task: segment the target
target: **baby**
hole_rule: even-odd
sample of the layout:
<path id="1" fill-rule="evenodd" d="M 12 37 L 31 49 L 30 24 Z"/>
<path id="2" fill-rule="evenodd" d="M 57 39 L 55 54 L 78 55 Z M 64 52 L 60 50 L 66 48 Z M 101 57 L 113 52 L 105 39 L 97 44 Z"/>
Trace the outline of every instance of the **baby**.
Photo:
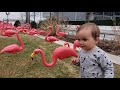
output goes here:
<path id="1" fill-rule="evenodd" d="M 81 73 L 80 77 L 83 78 L 113 78 L 114 76 L 114 69 L 113 64 L 110 59 L 106 52 L 102 50 L 102 49 L 97 46 L 97 44 L 99 40 L 100 34 L 100 30 L 98 26 L 96 24 L 92 23 L 86 23 L 82 25 L 81 25 L 77 31 L 76 34 L 76 36 L 78 40 L 79 44 L 81 48 L 81 50 L 80 50 L 78 55 L 80 56 L 76 59 L 72 59 L 72 63 L 75 65 L 79 65 L 80 67 L 80 75 Z"/>

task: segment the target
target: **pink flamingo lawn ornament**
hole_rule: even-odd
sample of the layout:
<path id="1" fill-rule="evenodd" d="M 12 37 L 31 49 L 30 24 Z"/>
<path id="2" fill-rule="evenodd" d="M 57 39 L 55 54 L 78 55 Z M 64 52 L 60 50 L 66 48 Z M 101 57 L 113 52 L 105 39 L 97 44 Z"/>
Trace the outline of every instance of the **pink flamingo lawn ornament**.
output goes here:
<path id="1" fill-rule="evenodd" d="M 66 33 L 62 32 L 59 32 L 60 29 L 57 24 L 56 36 L 57 35 L 58 36 L 62 36 L 62 37 L 66 36 Z"/>
<path id="2" fill-rule="evenodd" d="M 24 44 L 18 34 L 19 32 L 19 30 L 16 34 L 17 38 L 21 45 L 20 46 L 16 44 L 13 44 L 6 47 L 1 50 L 0 53 L 4 53 L 5 52 L 14 54 L 18 52 L 19 52 L 24 49 Z"/>
<path id="3" fill-rule="evenodd" d="M 32 36 L 38 33 L 37 29 L 30 29 L 30 30 L 26 28 L 24 28 L 23 31 L 25 33 Z M 21 29 L 20 28 L 20 30 L 21 30 Z"/>
<path id="4" fill-rule="evenodd" d="M 46 31 L 42 30 L 38 30 L 37 36 L 38 35 L 46 35 Z"/>
<path id="5" fill-rule="evenodd" d="M 49 36 L 52 31 L 52 27 L 50 25 L 49 28 L 50 32 L 45 36 L 45 40 L 49 42 L 59 41 L 59 39 L 53 36 Z"/>
<path id="6" fill-rule="evenodd" d="M 76 50 L 76 47 L 80 48 L 80 46 L 78 40 L 75 40 L 73 46 L 73 50 Z M 70 46 L 69 42 L 66 42 L 65 41 L 64 46 L 68 45 L 69 48 Z"/>
<path id="7" fill-rule="evenodd" d="M 16 34 L 16 31 L 15 30 L 7 29 L 6 27 L 10 25 L 8 24 L 3 22 L 1 27 L 2 31 L 1 29 L 1 34 L 2 36 L 6 36 L 10 37 L 14 34 Z"/>
<path id="8" fill-rule="evenodd" d="M 78 40 L 75 40 L 73 45 L 73 49 L 76 50 L 77 47 L 80 48 L 80 44 L 79 44 Z"/>
<path id="9" fill-rule="evenodd" d="M 36 34 L 34 31 L 34 29 L 31 29 L 31 25 L 28 23 L 24 24 L 22 24 L 22 25 L 15 28 L 18 30 L 20 30 L 20 32 L 27 33 L 29 35 L 34 35 L 34 32 Z M 32 30 L 32 31 L 31 32 L 31 30 Z M 36 30 L 35 29 L 35 31 L 36 31 Z"/>
<path id="10" fill-rule="evenodd" d="M 9 30 L 2 30 L 1 33 L 2 36 L 6 36 L 10 37 L 15 34 L 16 34 L 16 31 L 14 30 L 7 29 Z"/>
<path id="11" fill-rule="evenodd" d="M 47 63 L 45 58 L 44 51 L 40 49 L 35 49 L 31 55 L 32 61 L 35 55 L 36 54 L 40 53 L 42 57 L 42 61 L 44 65 L 44 66 L 49 67 L 51 67 L 55 65 L 57 61 L 57 59 L 64 60 L 62 59 L 68 58 L 72 56 L 76 57 L 77 59 L 78 56 L 76 52 L 72 49 L 68 47 L 63 46 L 56 48 L 53 52 L 52 56 L 52 60 L 51 63 Z"/>
<path id="12" fill-rule="evenodd" d="M 38 29 L 32 29 L 28 32 L 26 33 L 29 35 L 34 35 L 38 33 L 37 30 Z"/>
<path id="13" fill-rule="evenodd" d="M 18 30 L 20 30 L 22 32 L 32 36 L 38 33 L 37 29 L 32 29 L 30 30 L 26 28 L 21 29 L 23 28 L 19 28 Z"/>

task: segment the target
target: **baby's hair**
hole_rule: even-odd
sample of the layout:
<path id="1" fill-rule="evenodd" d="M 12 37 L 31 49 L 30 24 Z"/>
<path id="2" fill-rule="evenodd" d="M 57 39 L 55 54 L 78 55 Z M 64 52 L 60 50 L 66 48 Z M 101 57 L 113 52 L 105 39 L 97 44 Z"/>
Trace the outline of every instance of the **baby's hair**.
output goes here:
<path id="1" fill-rule="evenodd" d="M 94 23 L 86 23 L 82 25 L 81 25 L 77 31 L 75 32 L 78 33 L 80 31 L 84 29 L 89 30 L 91 30 L 92 37 L 96 40 L 97 37 L 100 37 L 100 30 L 98 26 Z"/>

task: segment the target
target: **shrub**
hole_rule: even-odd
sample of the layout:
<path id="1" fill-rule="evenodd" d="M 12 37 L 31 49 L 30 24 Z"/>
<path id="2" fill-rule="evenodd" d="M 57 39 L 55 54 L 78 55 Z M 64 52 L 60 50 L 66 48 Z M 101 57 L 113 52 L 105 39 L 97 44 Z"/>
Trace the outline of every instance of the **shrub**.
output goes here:
<path id="1" fill-rule="evenodd" d="M 63 17 L 62 20 L 58 19 L 58 18 L 54 16 L 52 17 L 45 19 L 47 20 L 41 21 L 39 22 L 38 26 L 40 29 L 47 30 L 49 33 L 48 28 L 50 26 L 52 26 L 53 30 L 54 31 L 50 34 L 54 36 L 55 35 L 56 35 L 55 31 L 56 33 L 56 26 L 57 24 L 63 26 L 67 26 L 68 24 L 68 22 L 64 20 L 63 21 Z"/>
<path id="2" fill-rule="evenodd" d="M 14 24 L 15 27 L 17 27 L 21 25 L 21 22 L 18 20 L 16 20 Z"/>
<path id="3" fill-rule="evenodd" d="M 37 23 L 34 21 L 33 21 L 29 24 L 31 24 L 31 28 L 33 28 L 37 29 Z"/>

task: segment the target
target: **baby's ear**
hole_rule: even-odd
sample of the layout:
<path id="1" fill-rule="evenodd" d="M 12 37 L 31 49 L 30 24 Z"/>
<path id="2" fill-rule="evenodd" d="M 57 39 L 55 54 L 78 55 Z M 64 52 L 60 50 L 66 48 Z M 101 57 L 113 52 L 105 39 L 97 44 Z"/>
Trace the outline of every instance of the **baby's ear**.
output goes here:
<path id="1" fill-rule="evenodd" d="M 96 39 L 96 45 L 98 43 L 100 39 L 99 38 L 98 36 Z"/>

